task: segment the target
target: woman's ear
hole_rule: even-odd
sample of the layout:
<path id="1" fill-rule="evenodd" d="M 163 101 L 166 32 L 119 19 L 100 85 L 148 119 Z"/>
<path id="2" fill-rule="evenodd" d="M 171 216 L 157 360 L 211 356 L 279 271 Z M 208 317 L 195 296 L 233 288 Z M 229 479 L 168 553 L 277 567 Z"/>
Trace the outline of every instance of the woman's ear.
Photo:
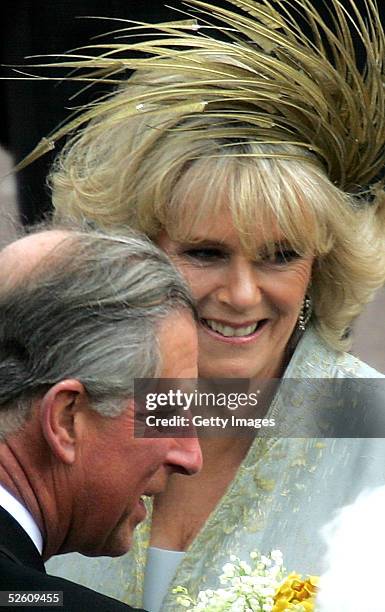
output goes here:
<path id="1" fill-rule="evenodd" d="M 71 464 L 75 461 L 78 433 L 77 422 L 88 403 L 87 394 L 84 387 L 78 380 L 72 379 L 68 379 L 60 382 L 49 389 L 40 402 L 40 416 L 42 431 L 43 435 L 53 454 L 61 461 L 67 464 Z"/>

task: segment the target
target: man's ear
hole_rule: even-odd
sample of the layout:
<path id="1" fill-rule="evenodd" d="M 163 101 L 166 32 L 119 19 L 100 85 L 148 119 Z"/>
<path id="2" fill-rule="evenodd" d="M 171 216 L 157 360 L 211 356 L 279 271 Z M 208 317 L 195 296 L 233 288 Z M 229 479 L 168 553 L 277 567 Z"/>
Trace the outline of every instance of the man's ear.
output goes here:
<path id="1" fill-rule="evenodd" d="M 78 435 L 77 426 L 77 421 L 80 414 L 88 404 L 87 394 L 84 387 L 78 380 L 72 379 L 68 379 L 60 382 L 53 386 L 49 390 L 40 401 L 40 416 L 43 435 L 52 452 L 58 459 L 67 464 L 71 464 L 75 461 L 77 437 Z"/>

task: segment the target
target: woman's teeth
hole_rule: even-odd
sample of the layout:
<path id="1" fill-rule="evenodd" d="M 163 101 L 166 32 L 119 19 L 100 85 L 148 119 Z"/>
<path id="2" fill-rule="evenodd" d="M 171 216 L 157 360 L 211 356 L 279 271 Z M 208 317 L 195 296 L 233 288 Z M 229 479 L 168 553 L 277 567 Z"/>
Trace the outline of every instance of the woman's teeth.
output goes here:
<path id="1" fill-rule="evenodd" d="M 226 337 L 240 337 L 247 336 L 255 332 L 257 328 L 259 323 L 252 324 L 254 325 L 235 328 L 227 325 L 224 325 L 216 321 L 211 320 L 207 319 L 203 319 L 204 323 L 211 329 L 216 332 Z"/>

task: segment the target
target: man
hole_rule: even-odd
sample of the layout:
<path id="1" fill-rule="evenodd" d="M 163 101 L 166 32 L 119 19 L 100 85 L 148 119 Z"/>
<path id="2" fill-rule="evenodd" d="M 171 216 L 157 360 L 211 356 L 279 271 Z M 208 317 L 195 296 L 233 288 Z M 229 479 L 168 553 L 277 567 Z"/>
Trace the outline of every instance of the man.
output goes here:
<path id="1" fill-rule="evenodd" d="M 76 610 L 128 610 L 129 606 L 62 579 L 46 575 L 43 562 L 53 555 L 74 551 L 89 555 L 122 555 L 129 548 L 133 530 L 146 514 L 142 498 L 162 491 L 170 474 L 176 471 L 191 475 L 201 468 L 201 452 L 196 438 L 134 438 L 133 382 L 136 377 L 196 378 L 197 345 L 192 302 L 187 288 L 165 256 L 147 241 L 135 235 L 121 236 L 75 230 L 51 230 L 30 235 L 15 242 L 0 253 L 0 591 L 20 592 L 12 600 L 21 602 L 20 591 L 27 592 L 25 602 L 30 605 L 37 592 L 63 593 L 65 612 Z M 55 599 L 35 599 L 41 610 L 52 609 Z M 2 593 L 0 604 L 12 602 Z"/>

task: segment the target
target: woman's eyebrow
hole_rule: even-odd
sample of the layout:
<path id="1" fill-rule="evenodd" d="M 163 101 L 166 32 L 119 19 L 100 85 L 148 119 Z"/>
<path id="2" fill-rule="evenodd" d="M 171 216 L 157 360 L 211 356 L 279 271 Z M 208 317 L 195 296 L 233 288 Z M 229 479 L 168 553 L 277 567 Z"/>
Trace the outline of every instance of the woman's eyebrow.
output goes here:
<path id="1" fill-rule="evenodd" d="M 282 240 L 272 240 L 266 239 L 259 242 L 255 241 L 255 250 L 257 251 L 274 250 L 286 249 L 290 246 L 287 240 L 283 238 Z"/>
<path id="2" fill-rule="evenodd" d="M 195 246 L 204 247 L 227 248 L 231 248 L 231 245 L 224 240 L 214 239 L 207 238 L 207 237 L 194 236 L 187 240 L 183 240 L 182 243 L 183 246 L 189 246 L 193 247 Z"/>
<path id="3" fill-rule="evenodd" d="M 282 240 L 268 241 L 266 241 L 257 248 L 263 249 L 276 250 L 280 250 L 290 248 L 292 248 L 289 243 L 284 237 Z"/>
<path id="4" fill-rule="evenodd" d="M 232 250 L 234 249 L 234 245 L 226 241 L 226 239 L 212 239 L 198 235 L 185 240 L 181 241 L 181 246 L 184 248 L 212 248 Z M 280 251 L 292 248 L 286 238 L 282 238 L 281 240 L 267 240 L 255 246 L 256 253 L 262 253 Z"/>

